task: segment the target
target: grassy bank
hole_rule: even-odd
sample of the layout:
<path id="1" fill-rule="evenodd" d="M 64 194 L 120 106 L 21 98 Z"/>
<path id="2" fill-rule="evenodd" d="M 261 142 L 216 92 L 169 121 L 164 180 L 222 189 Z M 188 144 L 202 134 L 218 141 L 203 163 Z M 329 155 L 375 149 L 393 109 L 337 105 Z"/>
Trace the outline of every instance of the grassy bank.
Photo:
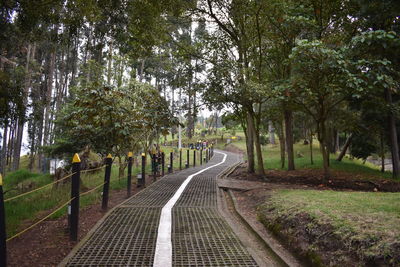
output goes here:
<path id="1" fill-rule="evenodd" d="M 349 192 L 306 190 L 279 190 L 272 193 L 265 204 L 259 207 L 260 216 L 267 227 L 284 235 L 286 239 L 292 240 L 292 244 L 299 244 L 307 240 L 302 252 L 303 254 L 313 255 L 315 263 L 328 264 L 338 264 L 351 262 L 354 254 L 361 265 L 371 263 L 397 266 L 400 262 L 399 248 L 400 236 L 400 193 Z"/>
<path id="2" fill-rule="evenodd" d="M 337 155 L 331 153 L 330 160 L 330 166 L 332 170 L 344 171 L 352 173 L 356 175 L 363 175 L 369 178 L 391 178 L 392 176 L 391 172 L 386 172 L 384 173 L 380 172 L 380 167 L 368 162 L 364 162 L 358 159 L 351 159 L 345 156 L 341 162 L 336 161 Z M 309 145 L 304 145 L 301 143 L 297 143 L 294 145 L 295 159 L 295 165 L 296 169 L 323 169 L 323 162 L 318 143 L 314 141 L 313 148 L 313 165 L 311 162 L 310 150 Z M 279 145 L 269 145 L 271 144 L 262 147 L 264 167 L 268 170 L 281 170 L 280 151 Z M 233 141 L 232 144 L 242 150 L 246 152 L 246 144 L 243 138 L 241 141 Z M 223 149 L 225 147 L 225 143 L 220 143 L 218 147 Z M 287 158 L 283 169 L 287 170 Z"/>

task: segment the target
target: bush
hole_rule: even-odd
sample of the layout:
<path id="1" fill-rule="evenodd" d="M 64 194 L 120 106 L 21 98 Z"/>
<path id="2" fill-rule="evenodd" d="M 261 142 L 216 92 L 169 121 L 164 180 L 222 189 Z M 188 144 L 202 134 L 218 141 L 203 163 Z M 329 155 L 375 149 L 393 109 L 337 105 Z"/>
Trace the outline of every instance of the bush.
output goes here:
<path id="1" fill-rule="evenodd" d="M 260 144 L 263 145 L 267 145 L 269 142 L 269 138 L 268 140 L 267 136 L 263 135 L 260 135 Z"/>

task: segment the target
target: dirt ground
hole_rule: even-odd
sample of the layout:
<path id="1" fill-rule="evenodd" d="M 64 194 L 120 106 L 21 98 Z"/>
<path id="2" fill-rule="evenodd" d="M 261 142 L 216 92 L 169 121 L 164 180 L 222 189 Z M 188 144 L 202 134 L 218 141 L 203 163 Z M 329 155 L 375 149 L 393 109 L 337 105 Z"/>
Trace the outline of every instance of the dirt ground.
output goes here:
<path id="1" fill-rule="evenodd" d="M 93 227 L 105 214 L 101 209 L 101 203 L 99 202 L 80 210 L 78 237 L 78 241 L 74 242 L 69 240 L 69 235 L 67 229 L 67 217 L 63 216 L 55 220 L 46 220 L 32 229 L 7 243 L 7 255 L 8 266 L 16 266 L 20 267 L 29 266 L 57 266 L 68 254 L 73 248 Z M 110 209 L 126 200 L 126 188 L 119 190 L 110 191 L 109 201 L 108 205 Z M 134 184 L 132 187 L 132 195 L 140 191 Z M 151 185 L 152 178 L 147 178 L 146 182 Z M 26 222 L 27 226 L 33 222 Z"/>
<path id="2" fill-rule="evenodd" d="M 362 179 L 354 174 L 346 172 L 334 170 L 331 171 L 331 178 L 326 182 L 324 182 L 323 175 L 323 170 L 313 169 L 306 169 L 291 171 L 277 170 L 268 170 L 265 175 L 250 174 L 246 172 L 246 166 L 243 162 L 229 177 L 233 179 L 252 181 L 258 181 L 285 184 L 294 184 L 311 186 L 315 186 L 321 189 L 325 188 L 330 189 L 365 191 L 397 192 L 400 192 L 400 182 L 388 180 L 389 179 Z"/>

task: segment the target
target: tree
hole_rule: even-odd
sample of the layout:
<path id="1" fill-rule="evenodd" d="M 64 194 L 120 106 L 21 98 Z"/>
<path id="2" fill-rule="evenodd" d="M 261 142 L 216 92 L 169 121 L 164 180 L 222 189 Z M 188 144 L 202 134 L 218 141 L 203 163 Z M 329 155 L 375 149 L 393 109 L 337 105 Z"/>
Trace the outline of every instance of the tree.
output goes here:
<path id="1" fill-rule="evenodd" d="M 353 38 L 350 46 L 353 58 L 359 66 L 357 74 L 364 80 L 363 86 L 369 91 L 369 97 L 374 97 L 386 103 L 386 108 L 388 131 L 392 156 L 393 170 L 393 178 L 400 178 L 400 162 L 398 142 L 398 135 L 396 125 L 396 121 L 398 116 L 397 107 L 393 99 L 393 95 L 397 94 L 397 91 L 400 85 L 398 81 L 400 76 L 400 60 L 397 58 L 400 51 L 400 40 L 399 35 L 393 32 L 388 32 L 381 30 L 365 32 Z"/>
<path id="2" fill-rule="evenodd" d="M 329 48 L 320 41 L 309 41 L 303 40 L 298 42 L 297 46 L 293 49 L 290 57 L 293 67 L 293 73 L 291 77 L 291 83 L 290 92 L 294 97 L 294 102 L 300 106 L 304 112 L 311 116 L 316 125 L 317 137 L 320 144 L 321 153 L 323 157 L 323 163 L 325 180 L 329 178 L 329 154 L 327 124 L 333 117 L 335 111 L 339 106 L 343 102 L 351 96 L 355 96 L 363 91 L 358 78 L 348 70 L 350 65 L 346 59 L 342 51 L 337 51 Z"/>
<path id="3" fill-rule="evenodd" d="M 102 80 L 96 78 L 96 82 L 88 83 L 83 86 L 78 86 L 71 92 L 73 97 L 62 109 L 58 123 L 59 131 L 56 142 L 60 147 L 56 145 L 53 149 L 53 154 L 77 151 L 81 151 L 87 146 L 104 156 L 110 152 L 119 159 L 121 176 L 123 169 L 122 158 L 129 151 L 138 151 L 143 144 L 143 151 L 147 150 L 152 141 L 156 140 L 159 135 L 168 133 L 168 129 L 174 121 L 169 111 L 167 104 L 159 94 L 158 90 L 150 86 L 133 80 L 127 87 L 112 87 L 100 82 Z M 94 63 L 91 67 L 92 71 L 96 68 L 101 75 L 103 69 Z"/>

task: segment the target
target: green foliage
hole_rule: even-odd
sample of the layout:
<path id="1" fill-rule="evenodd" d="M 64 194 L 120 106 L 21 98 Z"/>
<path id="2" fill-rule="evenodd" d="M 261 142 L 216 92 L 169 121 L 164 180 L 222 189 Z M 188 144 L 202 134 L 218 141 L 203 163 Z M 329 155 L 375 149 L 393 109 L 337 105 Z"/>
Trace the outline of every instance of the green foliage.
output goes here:
<path id="1" fill-rule="evenodd" d="M 175 121 L 170 112 L 166 103 L 157 90 L 148 85 L 132 80 L 127 87 L 113 87 L 102 84 L 98 78 L 93 82 L 84 81 L 82 86 L 75 87 L 71 93 L 72 99 L 63 107 L 58 124 L 61 130 L 56 145 L 50 150 L 55 154 L 82 150 L 85 146 L 89 146 L 102 155 L 112 153 L 117 156 L 124 154 L 128 151 L 137 151 L 141 142 L 147 142 L 153 140 L 159 135 L 168 133 L 168 129 Z M 101 69 L 97 68 L 99 75 L 101 74 Z"/>
<path id="2" fill-rule="evenodd" d="M 361 159 L 365 160 L 374 153 L 377 153 L 378 151 L 377 145 L 379 144 L 378 140 L 377 140 L 370 135 L 366 134 L 362 135 L 357 135 L 357 134 L 353 136 L 351 146 L 350 154 L 355 157 Z"/>

